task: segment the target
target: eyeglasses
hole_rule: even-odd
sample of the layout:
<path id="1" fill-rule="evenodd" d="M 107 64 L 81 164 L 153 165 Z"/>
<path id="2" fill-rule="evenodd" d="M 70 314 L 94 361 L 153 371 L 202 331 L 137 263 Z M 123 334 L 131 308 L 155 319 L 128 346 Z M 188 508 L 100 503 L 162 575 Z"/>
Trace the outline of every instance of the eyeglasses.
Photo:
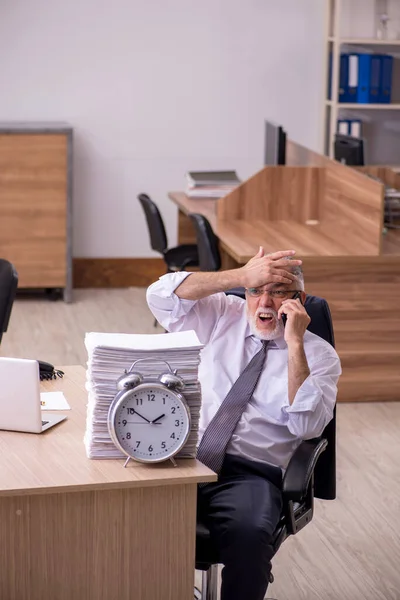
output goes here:
<path id="1" fill-rule="evenodd" d="M 287 299 L 292 294 L 301 292 L 301 290 L 266 290 L 263 288 L 246 288 L 246 291 L 250 297 L 258 297 L 262 296 L 262 294 L 266 293 L 274 299 L 278 299 L 283 300 Z"/>

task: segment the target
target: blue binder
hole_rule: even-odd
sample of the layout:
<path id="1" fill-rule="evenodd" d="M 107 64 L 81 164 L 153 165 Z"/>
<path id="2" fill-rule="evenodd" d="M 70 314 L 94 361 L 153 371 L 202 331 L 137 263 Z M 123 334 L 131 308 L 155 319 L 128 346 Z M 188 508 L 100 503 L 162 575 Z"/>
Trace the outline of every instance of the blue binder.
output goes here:
<path id="1" fill-rule="evenodd" d="M 337 124 L 337 133 L 344 135 L 350 135 L 350 121 L 346 119 L 338 119 Z"/>
<path id="2" fill-rule="evenodd" d="M 352 103 L 356 103 L 357 99 L 359 83 L 358 76 L 359 78 L 359 55 L 356 53 L 350 53 L 348 59 L 349 63 L 348 70 L 348 102 Z"/>
<path id="3" fill-rule="evenodd" d="M 370 102 L 370 92 L 371 70 L 371 64 L 372 54 L 360 54 L 358 58 L 358 81 L 357 102 L 360 103 L 365 104 Z"/>
<path id="4" fill-rule="evenodd" d="M 383 55 L 380 58 L 381 64 L 380 83 L 380 87 L 378 97 L 378 102 L 387 104 L 391 102 L 392 82 L 393 60 L 393 56 Z"/>
<path id="5" fill-rule="evenodd" d="M 380 95 L 381 85 L 382 59 L 382 55 L 372 55 L 371 58 L 370 88 L 369 99 L 369 103 L 381 103 Z"/>
<path id="6" fill-rule="evenodd" d="M 339 102 L 349 102 L 348 81 L 349 58 L 349 54 L 344 53 L 340 55 L 340 60 L 339 83 Z"/>
<path id="7" fill-rule="evenodd" d="M 359 119 L 353 119 L 349 121 L 349 135 L 353 137 L 360 138 L 362 137 L 362 121 Z"/>

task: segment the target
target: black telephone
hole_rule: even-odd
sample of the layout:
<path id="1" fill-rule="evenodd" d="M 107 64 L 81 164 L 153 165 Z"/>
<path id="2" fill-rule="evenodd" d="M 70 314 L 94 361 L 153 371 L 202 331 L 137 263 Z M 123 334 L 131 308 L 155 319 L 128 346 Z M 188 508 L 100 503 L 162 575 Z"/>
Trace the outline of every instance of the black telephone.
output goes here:
<path id="1" fill-rule="evenodd" d="M 284 313 L 281 314 L 282 321 L 284 326 L 286 325 L 287 317 L 288 316 Z M 299 298 L 301 303 L 303 304 L 300 297 L 301 295 L 301 291 L 300 293 L 299 291 L 295 293 L 292 299 L 296 299 Z"/>
<path id="2" fill-rule="evenodd" d="M 62 378 L 64 376 L 64 372 L 60 370 L 54 368 L 52 364 L 42 361 L 38 361 L 39 367 L 39 374 L 40 380 L 50 380 L 55 379 L 58 377 Z"/>

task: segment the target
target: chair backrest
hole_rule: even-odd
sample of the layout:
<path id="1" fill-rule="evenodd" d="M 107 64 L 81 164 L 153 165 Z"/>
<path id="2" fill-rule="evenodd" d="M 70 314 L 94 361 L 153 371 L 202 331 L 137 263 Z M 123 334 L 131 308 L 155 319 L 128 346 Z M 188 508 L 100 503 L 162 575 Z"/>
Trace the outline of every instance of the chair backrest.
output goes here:
<path id="1" fill-rule="evenodd" d="M 3 333 L 7 331 L 9 321 L 13 304 L 15 298 L 18 282 L 18 275 L 12 263 L 5 259 L 0 259 L 0 343 L 2 338 Z"/>
<path id="2" fill-rule="evenodd" d="M 325 438 L 328 442 L 328 446 L 318 460 L 314 473 L 314 496 L 323 499 L 335 499 L 336 495 L 336 406 L 335 406 L 333 418 L 326 427 L 321 437 Z M 332 321 L 329 305 L 325 299 L 315 296 L 307 295 L 305 303 L 305 307 L 311 319 L 308 329 L 313 333 L 322 338 L 334 347 L 335 344 Z"/>
<path id="3" fill-rule="evenodd" d="M 333 418 L 326 427 L 321 436 L 328 441 L 328 445 L 326 449 L 319 458 L 314 473 L 314 496 L 321 499 L 335 499 L 336 495 L 336 408 L 335 406 Z M 308 330 L 322 338 L 335 348 L 334 334 L 331 315 L 328 303 L 325 299 L 316 296 L 306 295 L 305 307 L 311 319 Z M 233 293 L 245 299 L 245 291 L 243 287 L 241 291 L 237 288 Z"/>
<path id="4" fill-rule="evenodd" d="M 147 194 L 142 193 L 137 196 L 141 204 L 145 214 L 150 237 L 150 241 L 152 249 L 161 253 L 162 255 L 167 249 L 168 245 L 165 227 L 160 212 L 157 206 L 150 198 Z"/>
<path id="5" fill-rule="evenodd" d="M 214 233 L 208 220 L 202 215 L 196 213 L 189 214 L 195 228 L 199 259 L 199 266 L 201 271 L 216 271 L 220 269 L 221 265 L 221 260 L 218 245 L 218 240 Z"/>

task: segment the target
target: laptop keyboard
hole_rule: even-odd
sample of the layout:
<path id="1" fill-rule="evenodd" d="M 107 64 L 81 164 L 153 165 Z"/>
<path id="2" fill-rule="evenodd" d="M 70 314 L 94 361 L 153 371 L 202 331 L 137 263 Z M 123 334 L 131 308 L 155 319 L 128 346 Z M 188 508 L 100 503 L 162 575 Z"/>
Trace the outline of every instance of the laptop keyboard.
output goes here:
<path id="1" fill-rule="evenodd" d="M 49 421 L 43 421 L 42 419 L 42 426 L 43 426 L 49 423 Z"/>

